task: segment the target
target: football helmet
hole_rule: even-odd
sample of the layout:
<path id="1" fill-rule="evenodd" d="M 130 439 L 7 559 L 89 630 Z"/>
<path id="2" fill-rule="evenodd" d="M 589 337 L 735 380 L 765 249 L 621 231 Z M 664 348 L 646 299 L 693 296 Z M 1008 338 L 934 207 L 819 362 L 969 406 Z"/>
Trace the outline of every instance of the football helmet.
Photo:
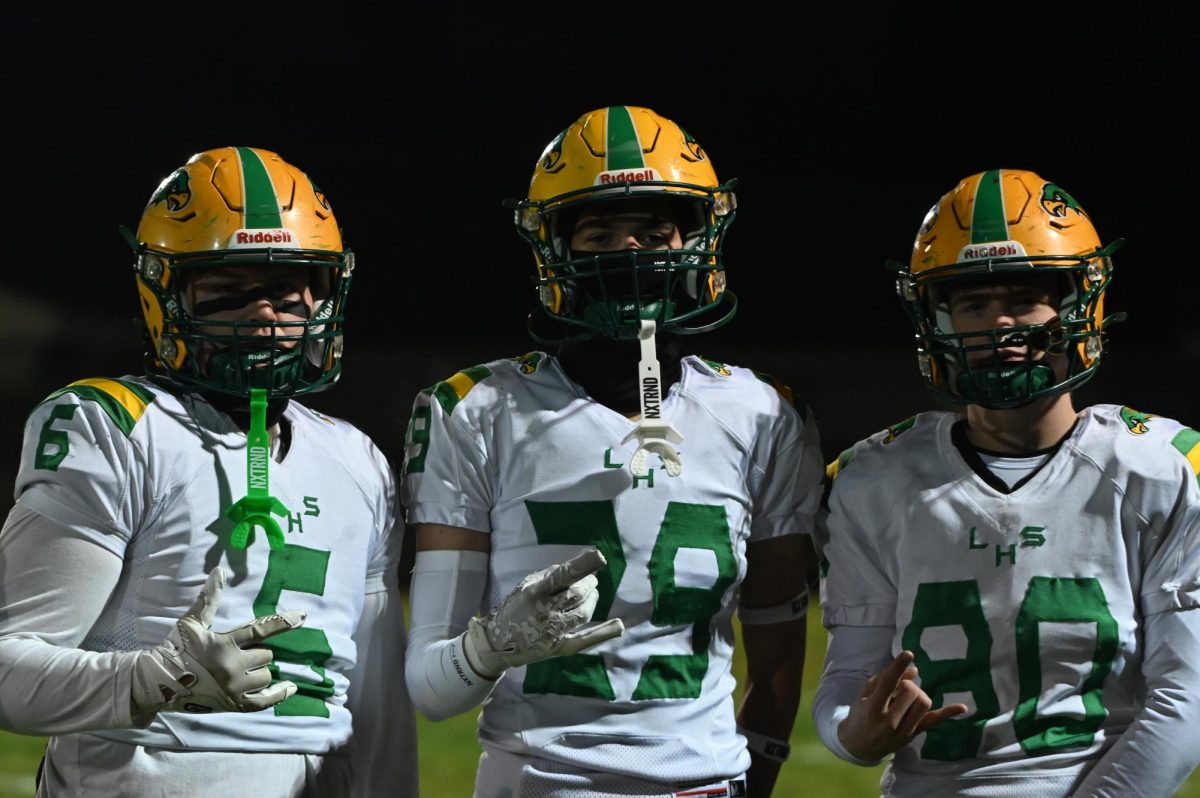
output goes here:
<path id="1" fill-rule="evenodd" d="M 265 388 L 270 398 L 284 398 L 329 388 L 340 375 L 345 307 L 355 260 L 351 251 L 343 247 L 341 234 L 327 198 L 307 175 L 272 152 L 248 147 L 229 147 L 199 152 L 166 178 L 151 195 L 135 235 L 121 228 L 136 254 L 134 267 L 147 336 L 147 372 L 202 391 L 248 397 L 251 388 Z M 215 321 L 199 318 L 186 290 L 190 278 L 202 270 L 217 267 L 259 266 L 265 264 L 313 270 L 310 284 L 315 304 L 304 321 Z M 271 335 L 252 335 L 266 326 Z"/>
<path id="2" fill-rule="evenodd" d="M 1125 315 L 1103 316 L 1104 294 L 1113 276 L 1112 254 L 1125 242 L 1121 238 L 1103 247 L 1088 215 L 1070 193 L 1030 171 L 997 169 L 966 177 L 928 212 L 916 237 L 909 266 L 893 262 L 898 294 L 915 327 L 920 371 L 928 385 L 937 393 L 953 401 L 995 408 L 1020 407 L 1040 397 L 1071 391 L 1092 377 L 1100 362 L 1108 326 Z M 975 281 L 1009 281 L 1030 275 L 1051 275 L 1059 314 L 1044 324 L 1021 325 L 957 334 L 950 324 L 948 289 Z M 1002 358 L 998 351 L 1005 347 L 1025 347 L 1025 361 Z M 1056 373 L 1048 358 L 1065 357 L 1065 376 Z M 986 350 L 989 356 L 968 356 Z"/>
<path id="3" fill-rule="evenodd" d="M 736 310 L 736 296 L 727 289 L 722 250 L 725 232 L 736 214 L 735 180 L 719 183 L 710 160 L 695 139 L 671 121 L 644 107 L 614 106 L 586 112 L 548 144 L 535 167 L 526 200 L 507 200 L 519 233 L 533 248 L 540 312 L 569 328 L 559 339 L 536 332 L 531 316 L 530 331 L 543 344 L 599 336 L 624 340 L 637 339 L 640 320 L 655 321 L 658 331 L 688 334 L 708 331 L 729 322 Z M 604 214 L 619 210 L 621 202 L 649 206 L 675 221 L 682 238 L 682 248 L 573 253 L 570 245 L 575 223 L 586 212 Z"/>

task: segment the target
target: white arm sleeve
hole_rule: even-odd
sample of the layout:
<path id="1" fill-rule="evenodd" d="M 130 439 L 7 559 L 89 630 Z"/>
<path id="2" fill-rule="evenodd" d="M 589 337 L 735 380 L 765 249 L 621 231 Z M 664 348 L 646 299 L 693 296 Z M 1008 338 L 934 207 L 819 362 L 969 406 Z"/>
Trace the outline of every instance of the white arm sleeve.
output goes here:
<path id="1" fill-rule="evenodd" d="M 845 749 L 838 735 L 838 727 L 848 715 L 852 704 L 857 700 L 864 685 L 869 679 L 888 665 L 892 659 L 891 648 L 893 629 L 886 627 L 860 626 L 846 626 L 831 628 L 823 672 L 814 699 L 812 712 L 817 733 L 829 750 L 843 760 L 860 766 L 874 766 L 880 762 L 858 759 Z"/>
<path id="2" fill-rule="evenodd" d="M 141 652 L 106 653 L 85 651 L 77 648 L 106 605 L 120 578 L 123 559 L 77 532 L 40 515 L 17 502 L 0 532 L 0 728 L 23 734 L 49 735 L 112 728 L 126 728 L 138 725 L 132 717 L 131 698 L 135 660 Z"/>
<path id="3" fill-rule="evenodd" d="M 1146 655 L 1143 667 L 1146 684 L 1144 707 L 1075 791 L 1075 796 L 1125 798 L 1132 796 L 1171 796 L 1200 763 L 1200 740 L 1195 731 L 1200 725 L 1200 609 L 1156 613 L 1145 617 L 1144 636 Z"/>
<path id="4" fill-rule="evenodd" d="M 352 736 L 348 749 L 352 765 L 353 795 L 380 798 L 398 795 L 417 795 L 418 785 L 415 719 L 403 679 L 405 655 L 404 619 L 398 588 L 398 573 L 394 570 L 383 576 L 383 589 L 365 594 L 363 609 L 354 637 L 358 660 L 350 673 L 347 704 L 352 716 Z"/>
<path id="5" fill-rule="evenodd" d="M 482 551 L 435 550 L 417 552 L 411 585 L 411 621 L 405 677 L 412 702 L 421 713 L 432 720 L 440 720 L 478 706 L 490 692 L 495 683 L 478 675 L 468 664 L 462 645 L 462 636 L 471 618 L 480 611 L 487 584 L 489 555 Z"/>

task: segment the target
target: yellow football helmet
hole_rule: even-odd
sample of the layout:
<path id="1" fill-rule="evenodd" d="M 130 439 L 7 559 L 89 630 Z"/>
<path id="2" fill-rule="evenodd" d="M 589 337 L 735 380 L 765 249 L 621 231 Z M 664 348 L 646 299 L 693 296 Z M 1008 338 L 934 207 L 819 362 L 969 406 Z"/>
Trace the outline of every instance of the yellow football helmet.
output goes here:
<path id="1" fill-rule="evenodd" d="M 147 372 L 204 391 L 248 397 L 251 388 L 266 388 L 271 398 L 284 398 L 330 387 L 340 375 L 345 304 L 354 266 L 353 252 L 343 247 L 341 233 L 327 199 L 307 175 L 272 152 L 248 147 L 228 147 L 197 153 L 158 185 L 143 212 L 136 236 L 121 228 L 136 254 L 134 269 L 147 333 Z M 185 291 L 189 276 L 204 268 L 264 264 L 313 269 L 311 284 L 316 306 L 305 322 L 214 322 L 197 318 Z M 269 347 L 247 336 L 245 330 L 272 328 Z"/>
<path id="2" fill-rule="evenodd" d="M 1073 197 L 1057 185 L 1025 170 L 993 170 L 966 177 L 928 212 L 917 235 L 909 265 L 896 264 L 898 293 L 916 328 L 920 371 L 930 387 L 951 400 L 998 408 L 1018 407 L 1039 397 L 1073 390 L 1094 375 L 1102 354 L 1106 328 L 1125 314 L 1103 317 L 1103 295 L 1114 274 L 1111 256 L 1124 242 L 1121 238 L 1103 247 L 1088 215 Z M 946 288 L 966 280 L 1010 280 L 1025 275 L 1060 275 L 1062 282 L 1059 316 L 1044 324 L 1011 327 L 967 334 L 955 333 L 950 324 Z M 1000 347 L 1026 345 L 1027 357 L 1023 363 L 1006 362 L 997 354 Z M 1066 378 L 1059 379 L 1041 353 L 1067 358 Z M 990 349 L 994 356 L 969 367 L 967 352 Z"/>
<path id="3" fill-rule="evenodd" d="M 640 320 L 654 320 L 660 332 L 701 333 L 725 324 L 736 313 L 736 297 L 727 290 L 722 252 L 725 232 L 736 214 L 735 180 L 719 183 L 710 160 L 698 143 L 675 123 L 644 107 L 614 106 L 587 112 L 549 143 L 535 167 L 527 199 L 506 201 L 505 206 L 514 210 L 518 232 L 533 248 L 540 311 L 576 331 L 556 339 L 534 332 L 532 316 L 530 330 L 542 343 L 598 335 L 619 339 L 636 338 Z M 586 211 L 610 209 L 618 202 L 658 203 L 653 207 L 664 208 L 678 224 L 683 248 L 595 253 L 571 252 L 570 243 L 575 221 Z"/>

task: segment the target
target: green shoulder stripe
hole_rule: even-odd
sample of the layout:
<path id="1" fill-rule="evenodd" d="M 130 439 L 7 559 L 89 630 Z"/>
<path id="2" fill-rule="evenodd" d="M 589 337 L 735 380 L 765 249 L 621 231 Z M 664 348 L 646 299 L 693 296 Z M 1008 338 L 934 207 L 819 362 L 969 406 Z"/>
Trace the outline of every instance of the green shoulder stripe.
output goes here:
<path id="1" fill-rule="evenodd" d="M 1174 447 L 1187 459 L 1200 484 L 1200 433 L 1189 428 L 1185 428 L 1175 435 L 1171 442 Z"/>
<path id="2" fill-rule="evenodd" d="M 843 451 L 838 458 L 827 465 L 825 471 L 827 479 L 831 481 L 837 477 L 839 473 L 853 461 L 855 452 L 852 446 Z"/>
<path id="3" fill-rule="evenodd" d="M 795 408 L 800 413 L 803 418 L 807 413 L 807 409 L 804 403 L 797 398 L 791 388 L 768 374 L 754 370 L 750 371 L 761 381 L 773 387 L 784 399 L 787 403 Z"/>
<path id="4" fill-rule="evenodd" d="M 882 442 L 885 444 L 891 444 L 901 434 L 914 426 L 916 419 L 915 415 L 905 420 L 892 425 L 887 428 L 887 434 Z"/>
<path id="5" fill-rule="evenodd" d="M 491 375 L 491 371 L 484 366 L 476 366 L 459 372 L 448 379 L 437 383 L 427 391 L 431 393 L 441 405 L 446 414 L 451 414 L 456 405 L 464 398 L 474 386 Z"/>
<path id="6" fill-rule="evenodd" d="M 79 398 L 97 403 L 127 437 L 144 413 L 146 408 L 154 399 L 154 394 L 135 383 L 120 380 L 100 378 L 91 378 L 75 382 L 49 395 L 44 401 L 50 401 L 68 393 L 76 394 Z"/>

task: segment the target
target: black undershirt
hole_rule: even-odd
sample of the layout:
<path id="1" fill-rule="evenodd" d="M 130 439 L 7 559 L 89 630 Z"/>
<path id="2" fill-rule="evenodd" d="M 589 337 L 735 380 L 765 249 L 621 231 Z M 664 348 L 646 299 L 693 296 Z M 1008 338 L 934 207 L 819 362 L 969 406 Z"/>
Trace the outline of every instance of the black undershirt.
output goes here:
<path id="1" fill-rule="evenodd" d="M 582 342 L 563 346 L 556 356 L 569 378 L 580 385 L 593 400 L 621 414 L 634 415 L 641 412 L 638 366 L 641 356 L 639 342 L 594 338 Z M 662 383 L 662 394 L 665 398 L 671 386 L 679 380 L 681 372 L 679 337 L 660 333 L 656 336 L 657 354 L 660 363 Z"/>
<path id="2" fill-rule="evenodd" d="M 999 452 L 974 446 L 967 437 L 968 422 L 964 419 L 954 424 L 951 431 L 951 440 L 965 461 L 982 480 L 997 491 L 1006 494 L 1011 494 L 1027 483 L 1041 471 L 1065 441 L 1073 432 L 1078 421 L 1054 444 L 1047 448 L 1023 453 Z M 1002 458 L 1029 458 L 1045 456 L 1045 460 L 1026 476 L 1014 483 L 1011 487 L 996 475 L 982 460 L 979 453 Z"/>

